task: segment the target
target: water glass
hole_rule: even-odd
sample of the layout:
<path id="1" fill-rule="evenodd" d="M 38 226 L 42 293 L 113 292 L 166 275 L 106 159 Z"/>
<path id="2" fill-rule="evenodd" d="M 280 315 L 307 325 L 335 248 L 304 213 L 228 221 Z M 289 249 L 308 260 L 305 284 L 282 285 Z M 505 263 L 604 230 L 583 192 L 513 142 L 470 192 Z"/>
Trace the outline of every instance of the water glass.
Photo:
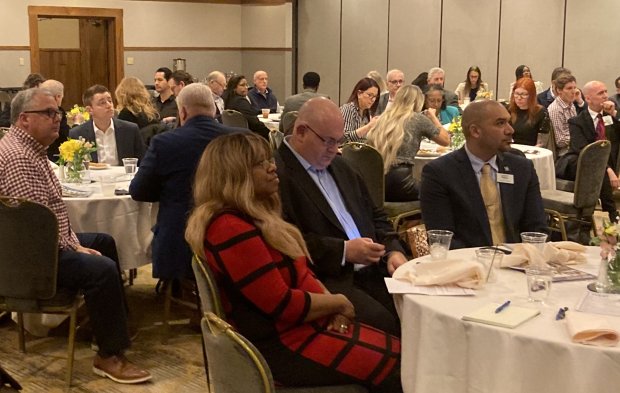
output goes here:
<path id="1" fill-rule="evenodd" d="M 268 119 L 269 118 L 270 110 L 269 108 L 263 108 L 262 111 L 262 117 L 266 119 Z"/>
<path id="2" fill-rule="evenodd" d="M 539 251 L 542 255 L 544 249 L 544 245 L 547 239 L 547 234 L 538 232 L 522 232 L 521 235 L 522 243 L 526 243 L 533 244 Z"/>
<path id="3" fill-rule="evenodd" d="M 113 176 L 101 176 L 99 179 L 101 190 L 102 195 L 106 197 L 111 197 L 115 195 L 116 182 L 116 178 Z"/>
<path id="4" fill-rule="evenodd" d="M 128 174 L 130 179 L 133 179 L 134 174 L 136 173 L 138 160 L 137 158 L 123 158 L 122 160 L 126 174 Z"/>
<path id="5" fill-rule="evenodd" d="M 430 253 L 432 259 L 437 260 L 445 259 L 449 250 L 453 232 L 446 230 L 430 230 L 426 232 L 429 245 Z"/>
<path id="6" fill-rule="evenodd" d="M 528 301 L 533 302 L 543 302 L 548 298 L 551 288 L 553 277 L 553 270 L 547 266 L 530 266 L 525 268 L 528 290 Z"/>
<path id="7" fill-rule="evenodd" d="M 483 266 L 485 282 L 490 283 L 497 282 L 497 277 L 498 273 L 504 254 L 500 251 L 492 249 L 477 249 L 476 252 L 476 257 L 478 262 Z"/>

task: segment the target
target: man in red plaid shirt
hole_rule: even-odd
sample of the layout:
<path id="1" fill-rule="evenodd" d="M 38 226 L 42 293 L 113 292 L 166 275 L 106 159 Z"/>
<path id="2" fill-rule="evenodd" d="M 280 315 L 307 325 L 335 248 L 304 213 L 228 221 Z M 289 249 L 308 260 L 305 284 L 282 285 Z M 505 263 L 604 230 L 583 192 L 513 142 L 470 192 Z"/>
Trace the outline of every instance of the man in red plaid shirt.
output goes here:
<path id="1" fill-rule="evenodd" d="M 128 361 L 123 354 L 130 344 L 127 328 L 127 315 L 119 272 L 114 260 L 116 252 L 114 241 L 108 234 L 76 234 L 71 229 L 67 209 L 62 199 L 60 184 L 51 167 L 46 154 L 46 149 L 59 135 L 61 113 L 51 92 L 44 89 L 34 88 L 19 92 L 11 103 L 11 129 L 0 141 L 0 195 L 24 198 L 46 205 L 57 215 L 59 229 L 59 256 L 57 286 L 83 291 L 90 319 L 92 323 L 99 350 L 94 360 L 93 371 L 97 374 L 121 383 L 136 383 L 148 380 L 152 377 L 149 372 Z M 100 248 L 106 256 L 93 248 Z"/>

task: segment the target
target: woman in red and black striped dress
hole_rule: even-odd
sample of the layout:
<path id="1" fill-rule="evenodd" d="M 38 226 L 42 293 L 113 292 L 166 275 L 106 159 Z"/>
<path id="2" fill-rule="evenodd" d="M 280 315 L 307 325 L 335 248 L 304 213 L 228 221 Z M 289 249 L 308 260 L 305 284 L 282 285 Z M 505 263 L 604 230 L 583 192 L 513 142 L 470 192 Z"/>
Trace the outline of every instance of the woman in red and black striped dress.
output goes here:
<path id="1" fill-rule="evenodd" d="M 188 222 L 186 237 L 194 251 L 205 258 L 216 275 L 228 320 L 261 351 L 270 367 L 276 381 L 289 386 L 311 386 L 356 383 L 365 385 L 375 392 L 400 392 L 400 340 L 382 331 L 355 321 L 354 307 L 344 295 L 329 293 L 311 271 L 307 248 L 299 230 L 281 218 L 277 175 L 269 146 L 263 138 L 249 133 L 223 136 L 211 142 L 205 151 L 198 166 L 194 188 L 195 208 Z"/>

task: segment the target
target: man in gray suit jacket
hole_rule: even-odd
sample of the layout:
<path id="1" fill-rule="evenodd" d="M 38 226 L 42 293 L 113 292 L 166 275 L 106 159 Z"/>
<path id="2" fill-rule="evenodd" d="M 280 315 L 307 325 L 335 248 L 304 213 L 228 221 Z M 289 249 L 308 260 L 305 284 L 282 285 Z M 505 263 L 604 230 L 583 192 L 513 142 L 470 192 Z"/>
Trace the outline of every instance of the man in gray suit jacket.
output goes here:
<path id="1" fill-rule="evenodd" d="M 445 80 L 445 72 L 443 69 L 436 67 L 429 69 L 428 76 L 428 85 L 440 85 L 444 90 L 444 95 L 445 101 L 447 106 L 453 106 L 459 109 L 459 112 L 462 112 L 458 102 L 458 98 L 456 94 L 452 91 L 446 90 L 444 86 Z"/>
<path id="2" fill-rule="evenodd" d="M 382 114 L 392 102 L 396 94 L 404 82 L 405 78 L 404 74 L 401 70 L 393 69 L 388 72 L 386 76 L 388 87 L 388 92 L 382 93 L 379 98 L 379 101 L 375 115 L 379 115 Z"/>
<path id="3" fill-rule="evenodd" d="M 88 141 L 96 143 L 98 151 L 91 153 L 92 162 L 107 163 L 111 165 L 122 165 L 122 158 L 135 158 L 142 159 L 145 151 L 145 146 L 140 136 L 137 125 L 133 123 L 114 118 L 114 107 L 111 95 L 107 88 L 101 85 L 95 85 L 88 88 L 83 95 L 83 102 L 91 116 L 91 120 L 69 131 L 69 137 L 75 139 L 82 137 Z"/>
<path id="4" fill-rule="evenodd" d="M 514 131 L 509 123 L 510 115 L 504 107 L 495 101 L 472 102 L 464 111 L 462 122 L 466 143 L 463 148 L 432 161 L 423 168 L 420 196 L 422 213 L 427 229 L 442 229 L 454 232 L 451 248 L 477 247 L 494 245 L 491 226 L 480 186 L 483 167 L 490 164 L 490 174 L 499 192 L 501 214 L 506 243 L 520 242 L 520 233 L 526 231 L 547 232 L 543 204 L 540 192 L 538 177 L 531 161 L 523 157 L 508 153 Z"/>
<path id="5" fill-rule="evenodd" d="M 310 71 L 303 75 L 303 92 L 301 93 L 290 96 L 285 101 L 284 107 L 280 119 L 279 130 L 288 135 L 292 130 L 292 124 L 290 124 L 291 130 L 286 130 L 283 120 L 286 113 L 299 110 L 303 104 L 312 98 L 317 97 L 321 97 L 330 98 L 326 95 L 317 93 L 320 82 L 320 77 L 318 73 Z"/>

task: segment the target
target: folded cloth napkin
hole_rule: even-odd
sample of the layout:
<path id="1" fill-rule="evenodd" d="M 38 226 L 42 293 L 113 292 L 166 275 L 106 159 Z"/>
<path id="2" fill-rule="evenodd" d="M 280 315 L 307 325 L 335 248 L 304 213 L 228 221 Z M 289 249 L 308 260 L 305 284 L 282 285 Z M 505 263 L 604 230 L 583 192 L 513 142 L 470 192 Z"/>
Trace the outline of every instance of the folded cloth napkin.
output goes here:
<path id="1" fill-rule="evenodd" d="M 527 243 L 521 243 L 515 244 L 512 254 L 504 256 L 501 263 L 501 267 L 508 267 L 529 265 L 534 266 L 539 266 L 543 265 L 547 262 L 557 263 L 565 265 L 584 263 L 587 261 L 585 254 L 586 247 L 577 243 L 568 241 L 555 242 L 545 243 L 542 254 L 535 245 Z"/>
<path id="2" fill-rule="evenodd" d="M 474 261 L 450 260 L 440 260 L 431 262 L 419 264 L 411 263 L 406 263 L 397 268 L 391 278 L 409 282 L 415 285 L 427 286 L 432 285 L 444 285 L 453 284 L 465 288 L 477 289 L 483 286 L 485 273 L 482 265 Z"/>
<path id="3" fill-rule="evenodd" d="M 566 315 L 565 319 L 568 332 L 573 342 L 588 345 L 613 347 L 617 345 L 619 341 L 619 333 L 610 324 L 605 318 L 591 314 L 568 311 Z"/>

